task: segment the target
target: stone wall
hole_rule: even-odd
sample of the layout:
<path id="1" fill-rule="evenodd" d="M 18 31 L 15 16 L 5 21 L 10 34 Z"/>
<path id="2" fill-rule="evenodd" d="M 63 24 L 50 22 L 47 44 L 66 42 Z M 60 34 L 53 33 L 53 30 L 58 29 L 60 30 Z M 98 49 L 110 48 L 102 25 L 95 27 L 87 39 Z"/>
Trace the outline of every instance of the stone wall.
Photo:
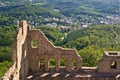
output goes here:
<path id="1" fill-rule="evenodd" d="M 88 67 L 84 68 L 82 66 L 82 59 L 74 49 L 66 49 L 61 47 L 57 47 L 52 44 L 45 36 L 40 30 L 35 29 L 31 29 L 29 25 L 28 25 L 26 21 L 22 21 L 19 26 L 19 28 L 16 34 L 12 57 L 13 59 L 13 64 L 11 68 L 6 72 L 2 79 L 3 80 L 120 80 L 120 74 L 119 76 L 120 70 L 120 52 L 105 52 L 104 56 L 103 57 L 99 62 L 98 68 L 92 68 Z M 44 75 L 49 74 L 49 76 L 46 76 Z M 65 63 L 63 65 L 63 59 Z M 51 65 L 51 61 L 52 63 L 54 65 Z M 58 77 L 53 77 L 53 76 L 57 76 Z M 56 75 L 61 74 L 58 76 Z M 46 77 L 40 77 L 43 76 L 44 76 Z"/>
<path id="2" fill-rule="evenodd" d="M 28 37 L 29 41 L 28 40 L 29 46 L 29 50 L 28 50 L 30 65 L 30 70 L 34 72 L 34 71 L 36 72 L 40 70 L 40 60 L 43 59 L 45 60 L 45 65 L 44 63 L 45 69 L 45 71 L 49 71 L 50 67 L 49 64 L 49 60 L 51 59 L 55 59 L 55 67 L 54 67 L 55 69 L 53 70 L 58 71 L 60 70 L 60 59 L 66 59 L 66 69 L 64 70 L 68 71 L 72 71 L 72 61 L 75 60 L 76 60 L 77 64 L 76 69 L 77 70 L 81 69 L 82 63 L 81 57 L 77 54 L 75 50 L 71 49 L 64 49 L 60 47 L 56 47 L 47 39 L 43 33 L 37 30 L 30 30 Z M 32 41 L 36 40 L 38 43 L 37 47 L 33 47 L 32 42 Z M 32 66 L 32 65 L 36 65 L 37 66 Z"/>
<path id="3" fill-rule="evenodd" d="M 26 77 L 28 70 L 27 72 L 28 68 L 28 63 L 27 50 L 28 52 L 27 48 L 28 46 L 27 41 L 27 37 L 29 26 L 26 21 L 22 21 L 19 26 L 19 30 L 17 31 L 14 45 L 13 50 L 13 54 L 12 59 L 13 57 L 13 65 L 7 72 L 6 74 L 5 72 L 5 76 L 3 76 L 2 80 L 24 80 Z"/>
<path id="4" fill-rule="evenodd" d="M 106 51 L 103 58 L 99 61 L 98 71 L 100 72 L 109 73 L 120 73 L 120 52 L 116 51 Z"/>
<path id="5" fill-rule="evenodd" d="M 41 68 L 40 67 L 40 60 L 43 59 L 45 60 L 44 68 L 45 69 L 40 71 L 50 71 L 49 60 L 50 59 L 52 58 L 55 59 L 55 64 L 54 71 L 58 71 L 62 70 L 60 68 L 59 60 L 62 58 L 66 59 L 66 67 L 64 69 L 65 71 L 75 71 L 81 69 L 82 63 L 81 57 L 77 54 L 75 50 L 71 49 L 64 49 L 60 47 L 55 47 L 45 36 L 41 31 L 33 29 L 30 28 L 26 21 L 22 21 L 19 26 L 19 28 L 16 34 L 16 36 L 13 51 L 13 65 L 8 71 L 2 79 L 3 80 L 25 80 L 27 76 L 28 72 L 39 72 Z M 74 70 L 72 68 L 72 60 L 76 60 L 77 61 L 76 65 L 76 69 Z M 38 46 L 34 46 L 34 40 L 38 42 L 37 45 Z"/>

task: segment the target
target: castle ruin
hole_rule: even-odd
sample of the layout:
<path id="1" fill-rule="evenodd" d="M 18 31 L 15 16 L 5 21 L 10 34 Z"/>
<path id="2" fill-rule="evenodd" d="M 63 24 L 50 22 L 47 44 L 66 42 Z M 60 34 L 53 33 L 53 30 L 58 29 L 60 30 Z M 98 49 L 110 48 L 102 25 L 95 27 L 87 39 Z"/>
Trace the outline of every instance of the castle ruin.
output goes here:
<path id="1" fill-rule="evenodd" d="M 2 80 L 120 80 L 120 74 L 119 76 L 120 70 L 120 52 L 114 51 L 108 51 L 106 52 L 101 60 L 99 60 L 98 67 L 82 67 L 82 59 L 80 55 L 73 49 L 66 49 L 61 47 L 57 47 L 52 44 L 45 36 L 40 30 L 35 29 L 31 29 L 29 25 L 28 25 L 26 21 L 22 21 L 19 26 L 19 28 L 16 34 L 16 36 L 14 44 L 12 57 L 13 61 L 13 65 L 10 68 L 5 74 L 2 78 Z M 64 65 L 63 63 L 64 60 Z M 51 64 L 52 62 L 52 66 Z"/>

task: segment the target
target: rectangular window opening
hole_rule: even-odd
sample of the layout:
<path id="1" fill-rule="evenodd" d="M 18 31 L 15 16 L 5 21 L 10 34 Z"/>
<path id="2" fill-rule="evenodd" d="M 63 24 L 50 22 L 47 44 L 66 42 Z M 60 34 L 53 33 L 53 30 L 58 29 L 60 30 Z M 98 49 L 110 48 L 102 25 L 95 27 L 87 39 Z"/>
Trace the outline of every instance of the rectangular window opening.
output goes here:
<path id="1" fill-rule="evenodd" d="M 49 67 L 55 67 L 56 63 L 55 59 L 54 58 L 50 58 L 52 59 L 49 59 Z"/>
<path id="2" fill-rule="evenodd" d="M 40 69 L 41 71 L 45 71 L 45 62 L 46 64 L 45 59 L 40 59 L 39 64 Z"/>
<path id="3" fill-rule="evenodd" d="M 66 67 L 67 63 L 67 60 L 65 58 L 61 58 L 60 61 L 60 67 Z"/>
<path id="4" fill-rule="evenodd" d="M 116 61 L 112 61 L 111 64 L 111 69 L 117 69 L 117 62 Z"/>
<path id="5" fill-rule="evenodd" d="M 72 68 L 73 70 L 77 69 L 77 60 L 72 60 Z"/>

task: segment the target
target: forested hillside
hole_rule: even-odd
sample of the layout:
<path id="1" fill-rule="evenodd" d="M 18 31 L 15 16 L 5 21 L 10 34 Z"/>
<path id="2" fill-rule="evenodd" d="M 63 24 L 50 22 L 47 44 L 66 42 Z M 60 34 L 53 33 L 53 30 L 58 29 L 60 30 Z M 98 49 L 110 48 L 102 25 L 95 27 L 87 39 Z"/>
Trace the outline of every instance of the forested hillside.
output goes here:
<path id="1" fill-rule="evenodd" d="M 23 19 L 28 21 L 29 23 L 33 23 L 33 25 L 38 24 L 39 25 L 46 23 L 45 20 L 45 18 L 49 18 L 47 19 L 53 18 L 57 18 L 59 22 L 57 22 L 59 25 L 60 21 L 66 22 L 65 21 L 69 22 L 71 21 L 67 19 L 69 18 L 73 20 L 72 22 L 77 22 L 77 26 L 79 26 L 79 22 L 84 22 L 84 24 L 90 23 L 91 24 L 99 24 L 103 23 L 108 24 L 119 24 L 120 20 L 119 21 L 120 13 L 120 4 L 119 6 L 120 1 L 118 0 L 115 1 L 111 0 L 76 0 L 72 1 L 74 0 L 20 0 L 22 1 L 16 0 L 0 0 L 0 2 L 6 5 L 7 6 L 4 6 L 0 5 L 1 6 L 0 9 L 0 26 L 9 25 L 13 24 L 15 20 L 23 20 Z M 50 23 L 52 21 L 51 19 Z M 60 20 L 61 19 L 63 20 Z M 65 20 L 66 19 L 68 20 Z"/>
<path id="2" fill-rule="evenodd" d="M 62 17 L 63 15 L 56 11 L 52 10 L 52 8 L 47 8 L 40 5 L 35 5 L 27 4 L 29 5 L 25 5 L 11 6 L 1 7 L 0 10 L 4 13 L 8 14 L 9 17 L 10 15 L 14 17 L 19 19 L 23 18 L 27 18 L 26 19 L 30 16 L 42 16 L 40 15 L 47 17 L 47 16 L 52 17 L 50 16 L 55 17 Z"/>
<path id="3" fill-rule="evenodd" d="M 52 5 L 63 13 L 64 15 L 69 16 L 77 15 L 81 14 L 86 15 L 92 15 L 96 16 L 94 15 L 107 14 L 117 14 L 118 16 L 119 12 L 120 5 L 118 5 L 120 2 L 119 0 L 114 0 L 116 1 L 110 0 L 73 0 L 75 1 L 71 0 L 33 0 L 34 4 L 36 2 L 41 2 L 45 3 L 50 6 Z"/>
<path id="4" fill-rule="evenodd" d="M 16 27 L 12 27 L 14 26 L 10 27 L 0 27 L 0 80 L 3 75 L 8 69 L 12 64 L 12 48 L 14 40 L 16 29 Z"/>
<path id="5" fill-rule="evenodd" d="M 6 5 L 13 6 L 20 5 L 18 6 L 23 5 L 27 5 L 31 3 L 35 4 L 38 3 L 36 4 L 41 4 L 45 7 L 56 9 L 58 9 L 60 12 L 61 13 L 66 16 L 73 16 L 82 15 L 87 16 L 85 15 L 96 16 L 104 16 L 106 14 L 115 14 L 120 15 L 119 10 L 120 12 L 120 4 L 119 6 L 120 1 L 118 0 L 113 1 L 115 0 L 0 0 L 2 2 L 6 4 Z"/>
<path id="6" fill-rule="evenodd" d="M 87 28 L 77 30 L 69 33 L 67 37 L 64 42 L 67 42 L 63 44 L 68 47 L 75 47 L 79 50 L 90 45 L 93 45 L 105 48 L 106 47 L 114 48 L 115 47 L 119 47 L 120 43 L 119 40 L 120 42 L 120 30 L 119 32 L 120 26 L 118 25 L 94 25 L 96 26 L 92 26 Z M 83 46 L 79 43 L 84 43 L 84 46 Z M 78 45 L 78 49 L 77 47 Z"/>
<path id="7" fill-rule="evenodd" d="M 64 47 L 66 47 L 73 48 L 78 50 L 80 55 L 82 56 L 83 60 L 83 65 L 86 66 L 95 66 L 97 65 L 97 61 L 102 57 L 103 53 L 103 51 L 114 50 L 119 50 L 120 46 L 120 25 L 98 25 L 94 26 L 91 26 L 87 28 L 81 29 L 74 31 L 70 32 L 67 36 L 62 42 L 58 42 L 58 45 L 60 45 Z"/>
<path id="8" fill-rule="evenodd" d="M 27 5 L 22 5 L 12 6 L 0 7 L 0 12 L 1 10 L 0 16 L 1 20 L 0 18 L 0 26 L 4 26 L 7 25 L 8 26 L 14 23 L 13 21 L 16 20 L 24 20 L 33 21 L 40 22 L 42 18 L 40 18 L 40 16 L 45 17 L 54 17 L 61 18 L 64 16 L 62 14 L 57 11 L 52 10 L 54 9 L 42 7 L 41 5 L 33 5 L 29 4 Z"/>

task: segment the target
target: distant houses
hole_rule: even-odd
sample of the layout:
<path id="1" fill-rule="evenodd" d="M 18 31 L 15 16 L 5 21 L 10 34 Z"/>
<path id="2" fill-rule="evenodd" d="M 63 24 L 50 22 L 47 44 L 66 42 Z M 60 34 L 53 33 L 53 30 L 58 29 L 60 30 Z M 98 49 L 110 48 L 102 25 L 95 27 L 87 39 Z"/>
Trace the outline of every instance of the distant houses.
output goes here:
<path id="1" fill-rule="evenodd" d="M 57 23 L 53 22 L 51 23 L 46 24 L 46 26 L 47 26 L 55 28 L 58 26 Z"/>
<path id="2" fill-rule="evenodd" d="M 31 20 L 35 17 L 33 16 L 29 16 L 28 24 L 29 22 L 30 24 L 33 28 L 39 26 L 45 26 L 53 28 L 58 28 L 62 31 L 64 32 L 72 30 L 80 29 L 85 28 L 87 28 L 89 24 L 88 23 L 76 21 L 72 18 L 70 18 L 66 17 L 61 19 L 53 17 L 54 18 L 47 17 L 49 18 L 44 18 L 41 16 L 38 17 L 41 18 L 42 21 L 37 21 Z M 14 20 L 14 22 L 13 20 L 14 24 L 19 25 L 19 20 Z"/>
<path id="3" fill-rule="evenodd" d="M 0 3 L 0 7 L 6 6 L 7 5 L 1 2 Z"/>

